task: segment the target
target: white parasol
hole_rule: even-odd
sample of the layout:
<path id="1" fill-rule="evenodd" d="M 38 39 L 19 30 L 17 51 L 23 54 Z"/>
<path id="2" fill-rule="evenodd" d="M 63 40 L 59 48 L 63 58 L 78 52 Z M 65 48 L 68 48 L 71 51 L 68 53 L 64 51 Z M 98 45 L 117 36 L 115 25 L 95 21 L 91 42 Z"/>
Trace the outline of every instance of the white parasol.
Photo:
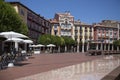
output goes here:
<path id="1" fill-rule="evenodd" d="M 46 45 L 39 44 L 35 46 L 39 47 L 44 47 Z"/>
<path id="2" fill-rule="evenodd" d="M 46 46 L 49 47 L 50 47 L 50 52 L 52 52 L 52 48 L 56 46 L 54 44 L 50 44 Z"/>
<path id="3" fill-rule="evenodd" d="M 28 37 L 20 33 L 15 32 L 11 31 L 7 32 L 1 32 L 0 35 L 4 36 L 6 38 L 17 38 L 15 37 L 20 38 L 28 38 Z"/>
<path id="4" fill-rule="evenodd" d="M 47 47 L 55 47 L 55 45 L 54 44 L 51 44 L 47 45 Z"/>
<path id="5" fill-rule="evenodd" d="M 29 45 L 29 47 L 38 47 L 35 45 Z"/>
<path id="6" fill-rule="evenodd" d="M 8 39 L 4 41 L 6 42 L 23 42 L 25 40 L 18 38 L 6 38 Z"/>
<path id="7" fill-rule="evenodd" d="M 24 40 L 23 42 L 32 44 L 34 42 L 31 40 Z"/>

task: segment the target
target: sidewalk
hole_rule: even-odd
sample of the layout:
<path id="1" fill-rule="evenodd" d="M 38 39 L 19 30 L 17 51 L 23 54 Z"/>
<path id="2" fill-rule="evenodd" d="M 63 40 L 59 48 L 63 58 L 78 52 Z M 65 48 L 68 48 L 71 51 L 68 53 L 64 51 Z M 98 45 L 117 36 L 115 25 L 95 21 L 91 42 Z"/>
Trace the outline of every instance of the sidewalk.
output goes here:
<path id="1" fill-rule="evenodd" d="M 96 59 L 101 57 L 103 56 L 86 56 L 82 53 L 60 53 L 58 54 L 41 54 L 30 56 L 28 60 L 26 61 L 24 61 L 20 63 L 15 64 L 15 67 L 11 68 L 6 68 L 8 69 L 2 70 L 0 72 L 0 80 L 13 80 L 18 78 L 27 76 L 43 72 L 48 71 L 53 69 L 57 69 L 58 68 L 67 66 L 80 63 L 83 62 Z"/>

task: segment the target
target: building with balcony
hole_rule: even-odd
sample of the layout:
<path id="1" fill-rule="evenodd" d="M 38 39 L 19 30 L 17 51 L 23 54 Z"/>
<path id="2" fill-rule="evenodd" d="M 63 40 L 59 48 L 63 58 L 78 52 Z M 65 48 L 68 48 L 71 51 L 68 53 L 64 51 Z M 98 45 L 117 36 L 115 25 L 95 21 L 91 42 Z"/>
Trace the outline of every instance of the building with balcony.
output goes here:
<path id="1" fill-rule="evenodd" d="M 61 36 L 60 35 L 60 29 L 59 22 L 55 19 L 51 19 L 49 20 L 51 24 L 51 35 Z"/>
<path id="2" fill-rule="evenodd" d="M 119 25 L 117 21 L 105 20 L 104 19 L 101 23 L 93 24 L 94 28 L 94 39 L 96 42 L 95 41 L 96 45 L 96 49 L 99 50 L 116 50 L 117 48 L 113 45 L 113 41 L 115 40 L 119 40 L 119 35 L 120 37 L 119 32 Z"/>
<path id="3" fill-rule="evenodd" d="M 73 28 L 74 28 L 74 17 L 70 14 L 70 12 L 65 12 L 65 13 L 56 13 L 53 20 L 51 21 L 52 24 L 54 24 L 54 29 L 57 29 L 57 31 L 58 33 L 56 35 L 58 35 L 58 36 L 68 36 L 68 37 L 72 37 L 74 40 L 73 31 L 74 29 Z M 53 27 L 51 31 L 53 31 Z M 57 22 L 55 23 L 55 22 Z M 54 30 L 54 31 L 56 31 Z M 55 23 L 55 24 L 54 23 Z M 56 24 L 57 23 L 57 24 Z M 56 28 L 57 27 L 57 28 Z M 55 33 L 56 33 L 56 32 Z"/>
<path id="4" fill-rule="evenodd" d="M 33 11 L 24 5 L 19 2 L 10 2 L 10 4 L 14 7 L 16 11 L 21 17 L 23 21 L 27 24 L 29 33 L 28 32 L 28 36 L 35 42 L 33 43 L 37 43 L 38 37 L 43 34 L 49 34 L 51 31 L 51 25 L 49 21 L 49 20 L 46 19 Z"/>
<path id="5" fill-rule="evenodd" d="M 86 24 L 82 22 L 81 23 L 78 19 L 78 21 L 74 21 L 74 27 L 75 25 L 74 33 L 74 37 L 78 44 L 77 47 L 77 52 L 83 52 L 88 50 L 89 48 L 89 41 L 92 41 L 94 38 L 94 29 L 92 25 Z"/>
<path id="6" fill-rule="evenodd" d="M 120 22 L 119 21 L 111 20 L 103 20 L 101 24 L 106 26 L 113 27 L 117 27 L 118 29 L 118 36 L 117 38 L 119 41 L 120 37 Z"/>

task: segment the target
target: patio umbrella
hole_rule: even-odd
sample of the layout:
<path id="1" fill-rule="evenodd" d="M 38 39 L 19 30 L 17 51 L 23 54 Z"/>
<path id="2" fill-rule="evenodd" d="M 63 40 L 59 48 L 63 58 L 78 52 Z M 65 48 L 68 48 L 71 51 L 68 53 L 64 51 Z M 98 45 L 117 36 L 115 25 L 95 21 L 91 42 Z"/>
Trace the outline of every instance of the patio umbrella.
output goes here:
<path id="1" fill-rule="evenodd" d="M 41 47 L 44 47 L 46 45 L 38 44 L 39 45 L 35 45 L 40 48 L 40 52 L 41 51 Z"/>
<path id="2" fill-rule="evenodd" d="M 29 45 L 29 47 L 38 47 L 35 45 Z"/>
<path id="3" fill-rule="evenodd" d="M 47 45 L 47 47 L 55 47 L 55 45 L 54 44 L 51 44 Z"/>
<path id="4" fill-rule="evenodd" d="M 31 40 L 25 40 L 23 41 L 25 45 L 25 50 L 28 51 L 27 43 L 30 47 L 30 44 L 33 44 L 33 41 Z"/>
<path id="5" fill-rule="evenodd" d="M 4 35 L 0 35 L 0 41 L 2 41 L 6 40 L 6 39 Z"/>
<path id="6" fill-rule="evenodd" d="M 41 44 L 39 44 L 35 46 L 39 47 L 43 47 L 45 46 Z"/>
<path id="7" fill-rule="evenodd" d="M 19 42 L 23 42 L 24 40 L 20 38 L 6 38 L 8 39 L 4 41 L 7 42 L 11 42 L 15 42 L 15 48 L 17 52 L 18 50 L 18 44 Z M 11 44 L 12 47 L 12 43 Z"/>
<path id="8" fill-rule="evenodd" d="M 4 36 L 6 38 L 17 38 L 15 37 L 20 38 L 28 38 L 28 37 L 20 33 L 15 32 L 11 31 L 7 32 L 2 32 L 1 31 L 0 36 Z"/>
<path id="9" fill-rule="evenodd" d="M 31 40 L 24 40 L 23 42 L 32 44 L 34 42 Z"/>
<path id="10" fill-rule="evenodd" d="M 4 41 L 6 42 L 23 42 L 24 40 L 20 38 L 6 38 L 8 39 Z"/>
<path id="11" fill-rule="evenodd" d="M 46 46 L 49 47 L 50 47 L 50 52 L 52 52 L 52 47 L 56 47 L 55 46 L 54 44 L 50 44 Z"/>

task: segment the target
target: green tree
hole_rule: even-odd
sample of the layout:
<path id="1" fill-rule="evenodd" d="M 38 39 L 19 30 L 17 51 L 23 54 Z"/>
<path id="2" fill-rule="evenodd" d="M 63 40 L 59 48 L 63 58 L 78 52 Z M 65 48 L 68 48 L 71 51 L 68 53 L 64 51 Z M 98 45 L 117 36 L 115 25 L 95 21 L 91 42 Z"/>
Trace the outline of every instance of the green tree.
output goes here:
<path id="1" fill-rule="evenodd" d="M 71 45 L 75 45 L 76 43 L 76 41 L 69 37 L 61 37 L 64 39 L 65 43 L 65 45 L 70 46 Z"/>
<path id="2" fill-rule="evenodd" d="M 65 45 L 69 45 L 69 38 L 64 36 L 62 38 L 64 39 L 65 43 Z"/>
<path id="3" fill-rule="evenodd" d="M 38 43 L 46 45 L 51 44 L 55 44 L 56 46 L 60 46 L 65 44 L 64 39 L 61 37 L 48 34 L 44 34 L 44 35 L 39 36 L 38 41 Z"/>
<path id="4" fill-rule="evenodd" d="M 116 46 L 120 46 L 120 40 L 116 40 L 112 43 Z"/>
<path id="5" fill-rule="evenodd" d="M 1 0 L 0 1 L 0 32 L 9 31 L 13 31 L 21 33 L 26 35 L 28 33 L 28 29 L 24 22 L 23 22 L 21 18 L 16 12 L 14 8 L 8 3 L 4 2 Z"/>
<path id="6" fill-rule="evenodd" d="M 67 50 L 68 49 L 72 48 L 70 47 L 76 44 L 75 40 L 72 39 L 72 38 L 64 36 L 65 37 L 61 37 L 64 39 L 65 43 L 65 53 Z"/>
<path id="7" fill-rule="evenodd" d="M 65 45 L 65 42 L 63 38 L 61 37 L 60 36 L 61 46 Z"/>
<path id="8" fill-rule="evenodd" d="M 61 37 L 48 34 L 44 34 L 44 35 L 39 36 L 38 41 L 38 43 L 45 45 L 52 44 L 56 45 L 57 48 L 58 46 L 58 50 L 60 53 L 60 48 L 61 46 L 65 46 L 65 51 L 67 51 L 67 46 L 69 49 L 76 44 L 75 40 L 71 39 L 73 38 L 67 37 Z"/>
<path id="9" fill-rule="evenodd" d="M 76 43 L 76 41 L 71 38 L 69 40 L 69 45 L 75 45 Z"/>
<path id="10" fill-rule="evenodd" d="M 38 41 L 39 44 L 47 45 L 51 43 L 50 35 L 49 34 L 46 34 L 39 36 Z"/>
<path id="11" fill-rule="evenodd" d="M 65 44 L 63 43 L 65 43 L 63 38 L 58 36 L 54 36 L 54 40 L 51 40 L 55 42 L 56 43 L 52 43 L 58 46 L 61 46 Z"/>

